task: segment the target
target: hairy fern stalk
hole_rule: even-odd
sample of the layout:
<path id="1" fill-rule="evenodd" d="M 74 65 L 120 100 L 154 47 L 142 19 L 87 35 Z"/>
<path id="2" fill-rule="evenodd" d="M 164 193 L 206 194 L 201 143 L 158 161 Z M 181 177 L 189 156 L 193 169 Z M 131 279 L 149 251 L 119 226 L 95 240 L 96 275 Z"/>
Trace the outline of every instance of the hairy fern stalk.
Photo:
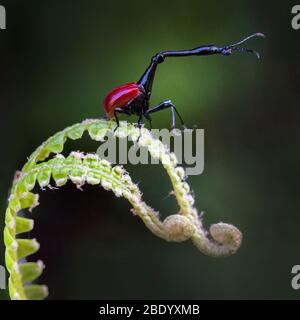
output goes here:
<path id="1" fill-rule="evenodd" d="M 5 222 L 4 237 L 6 249 L 6 266 L 10 274 L 9 281 L 9 290 L 11 299 L 29 300 L 34 299 L 44 299 L 48 294 L 48 288 L 44 285 L 32 284 L 43 273 L 44 265 L 42 261 L 26 262 L 24 258 L 38 251 L 39 245 L 36 239 L 22 239 L 21 234 L 31 231 L 34 225 L 34 220 L 19 216 L 20 211 L 26 209 L 31 210 L 39 204 L 39 195 L 32 192 L 36 184 L 42 188 L 48 187 L 52 177 L 58 188 L 70 180 L 79 188 L 84 184 L 101 185 L 104 189 L 112 191 L 116 196 L 126 198 L 132 206 L 133 213 L 141 218 L 146 226 L 157 236 L 168 241 L 185 241 L 190 239 L 200 251 L 209 256 L 218 257 L 228 256 L 236 252 L 240 246 L 242 237 L 241 232 L 233 225 L 222 223 L 212 225 L 208 233 L 203 227 L 202 219 L 194 205 L 194 198 L 187 183 L 184 169 L 177 165 L 176 156 L 172 153 L 158 140 L 153 138 L 147 129 L 139 129 L 125 122 L 121 122 L 119 128 L 113 133 L 119 138 L 130 137 L 133 142 L 147 148 L 152 157 L 159 159 L 171 180 L 174 195 L 180 208 L 178 214 L 168 216 L 164 221 L 160 220 L 159 213 L 147 205 L 142 199 L 142 195 L 137 185 L 133 183 L 128 173 L 120 166 L 112 166 L 108 161 L 101 159 L 95 154 L 86 154 L 78 152 L 73 152 L 65 158 L 62 153 L 67 139 L 78 140 L 86 130 L 92 140 L 103 141 L 105 135 L 110 131 L 114 131 L 115 122 L 103 120 L 86 120 L 65 129 L 51 137 L 33 152 L 22 169 L 16 173 L 9 198 L 5 216 Z"/>

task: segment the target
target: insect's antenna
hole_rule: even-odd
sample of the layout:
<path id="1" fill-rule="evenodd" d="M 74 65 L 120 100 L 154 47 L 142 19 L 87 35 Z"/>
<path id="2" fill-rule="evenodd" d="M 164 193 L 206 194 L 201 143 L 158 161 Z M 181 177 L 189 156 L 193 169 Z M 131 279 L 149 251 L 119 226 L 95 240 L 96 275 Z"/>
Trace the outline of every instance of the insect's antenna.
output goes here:
<path id="1" fill-rule="evenodd" d="M 227 46 L 228 49 L 233 48 L 242 44 L 251 39 L 255 37 L 261 37 L 265 38 L 265 35 L 262 33 L 256 33 L 254 34 L 253 34 L 245 38 L 238 42 L 231 45 Z"/>
<path id="2" fill-rule="evenodd" d="M 237 51 L 250 53 L 255 54 L 258 59 L 260 58 L 260 54 L 256 51 L 251 49 L 245 48 L 241 48 L 238 46 L 244 43 L 250 39 L 256 37 L 264 37 L 266 36 L 262 33 L 255 33 L 245 38 L 238 42 L 225 47 L 221 50 L 224 55 L 228 55 L 232 54 L 233 51 Z"/>
<path id="3" fill-rule="evenodd" d="M 260 56 L 259 52 L 256 51 L 251 49 L 244 48 L 234 47 L 235 48 L 231 48 L 231 50 L 250 53 L 253 54 L 255 54 L 258 60 L 259 58 L 260 60 Z"/>

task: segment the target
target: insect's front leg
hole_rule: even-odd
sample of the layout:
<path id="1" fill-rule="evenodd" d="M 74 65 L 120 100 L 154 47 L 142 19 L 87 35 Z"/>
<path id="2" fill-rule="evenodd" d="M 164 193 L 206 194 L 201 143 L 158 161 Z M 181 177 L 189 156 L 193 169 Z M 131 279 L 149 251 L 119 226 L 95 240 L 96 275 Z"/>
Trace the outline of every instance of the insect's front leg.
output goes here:
<path id="1" fill-rule="evenodd" d="M 148 120 L 151 131 L 152 129 L 152 119 L 148 113 L 146 113 L 148 112 L 144 113 L 144 117 Z"/>
<path id="2" fill-rule="evenodd" d="M 143 119 L 143 115 L 140 115 L 138 119 L 138 120 L 137 124 L 139 129 L 143 126 L 144 122 Z"/>

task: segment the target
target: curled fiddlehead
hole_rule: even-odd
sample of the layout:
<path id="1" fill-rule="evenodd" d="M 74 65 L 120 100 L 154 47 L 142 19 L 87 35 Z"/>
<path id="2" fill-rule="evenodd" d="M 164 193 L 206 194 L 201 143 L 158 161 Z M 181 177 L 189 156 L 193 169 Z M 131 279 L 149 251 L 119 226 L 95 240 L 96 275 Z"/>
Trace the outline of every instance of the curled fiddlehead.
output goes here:
<path id="1" fill-rule="evenodd" d="M 67 128 L 51 137 L 33 152 L 21 171 L 17 172 L 11 190 L 6 211 L 4 235 L 6 250 L 6 265 L 10 274 L 9 283 L 10 295 L 12 299 L 44 299 L 48 294 L 47 286 L 32 284 L 42 273 L 44 266 L 41 261 L 33 262 L 26 262 L 22 259 L 38 251 L 39 243 L 34 239 L 21 239 L 19 235 L 32 230 L 34 225 L 34 220 L 19 216 L 19 212 L 24 209 L 31 210 L 38 205 L 38 194 L 32 192 L 36 185 L 45 188 L 50 185 L 51 177 L 55 182 L 57 187 L 64 185 L 70 179 L 79 189 L 83 184 L 100 185 L 105 189 L 112 191 L 118 197 L 124 197 L 131 203 L 133 213 L 141 218 L 145 224 L 155 235 L 166 240 L 179 242 L 191 239 L 198 249 L 206 255 L 217 257 L 229 256 L 237 251 L 241 244 L 242 236 L 239 230 L 230 224 L 220 223 L 211 226 L 209 232 L 204 229 L 201 217 L 194 206 L 194 198 L 187 182 L 184 169 L 178 165 L 175 154 L 171 153 L 161 141 L 153 138 L 150 132 L 144 128 L 140 130 L 133 125 L 123 122 L 117 130 L 113 121 L 99 120 L 87 120 Z M 173 188 L 173 193 L 180 208 L 179 214 L 169 216 L 162 222 L 159 214 L 142 200 L 142 195 L 137 186 L 132 181 L 125 169 L 120 166 L 113 166 L 105 160 L 101 159 L 95 154 L 85 154 L 78 152 L 73 152 L 65 158 L 62 154 L 66 139 L 79 140 L 86 130 L 93 140 L 101 141 L 110 130 L 119 138 L 130 137 L 132 141 L 140 146 L 146 147 L 153 158 L 159 159 L 170 178 Z M 56 155 L 49 159 L 51 154 Z"/>

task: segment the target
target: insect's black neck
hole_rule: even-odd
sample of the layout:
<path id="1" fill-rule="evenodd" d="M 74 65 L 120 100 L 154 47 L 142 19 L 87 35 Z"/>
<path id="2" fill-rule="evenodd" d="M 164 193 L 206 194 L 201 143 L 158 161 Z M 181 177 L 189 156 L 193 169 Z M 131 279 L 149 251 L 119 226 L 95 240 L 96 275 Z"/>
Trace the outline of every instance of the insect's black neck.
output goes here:
<path id="1" fill-rule="evenodd" d="M 151 93 L 153 82 L 153 81 L 157 67 L 158 64 L 162 62 L 163 61 L 160 62 L 156 54 L 156 56 L 153 57 L 150 64 L 142 76 L 137 83 L 143 86 L 143 87 L 145 91 L 146 95 L 150 95 Z"/>

